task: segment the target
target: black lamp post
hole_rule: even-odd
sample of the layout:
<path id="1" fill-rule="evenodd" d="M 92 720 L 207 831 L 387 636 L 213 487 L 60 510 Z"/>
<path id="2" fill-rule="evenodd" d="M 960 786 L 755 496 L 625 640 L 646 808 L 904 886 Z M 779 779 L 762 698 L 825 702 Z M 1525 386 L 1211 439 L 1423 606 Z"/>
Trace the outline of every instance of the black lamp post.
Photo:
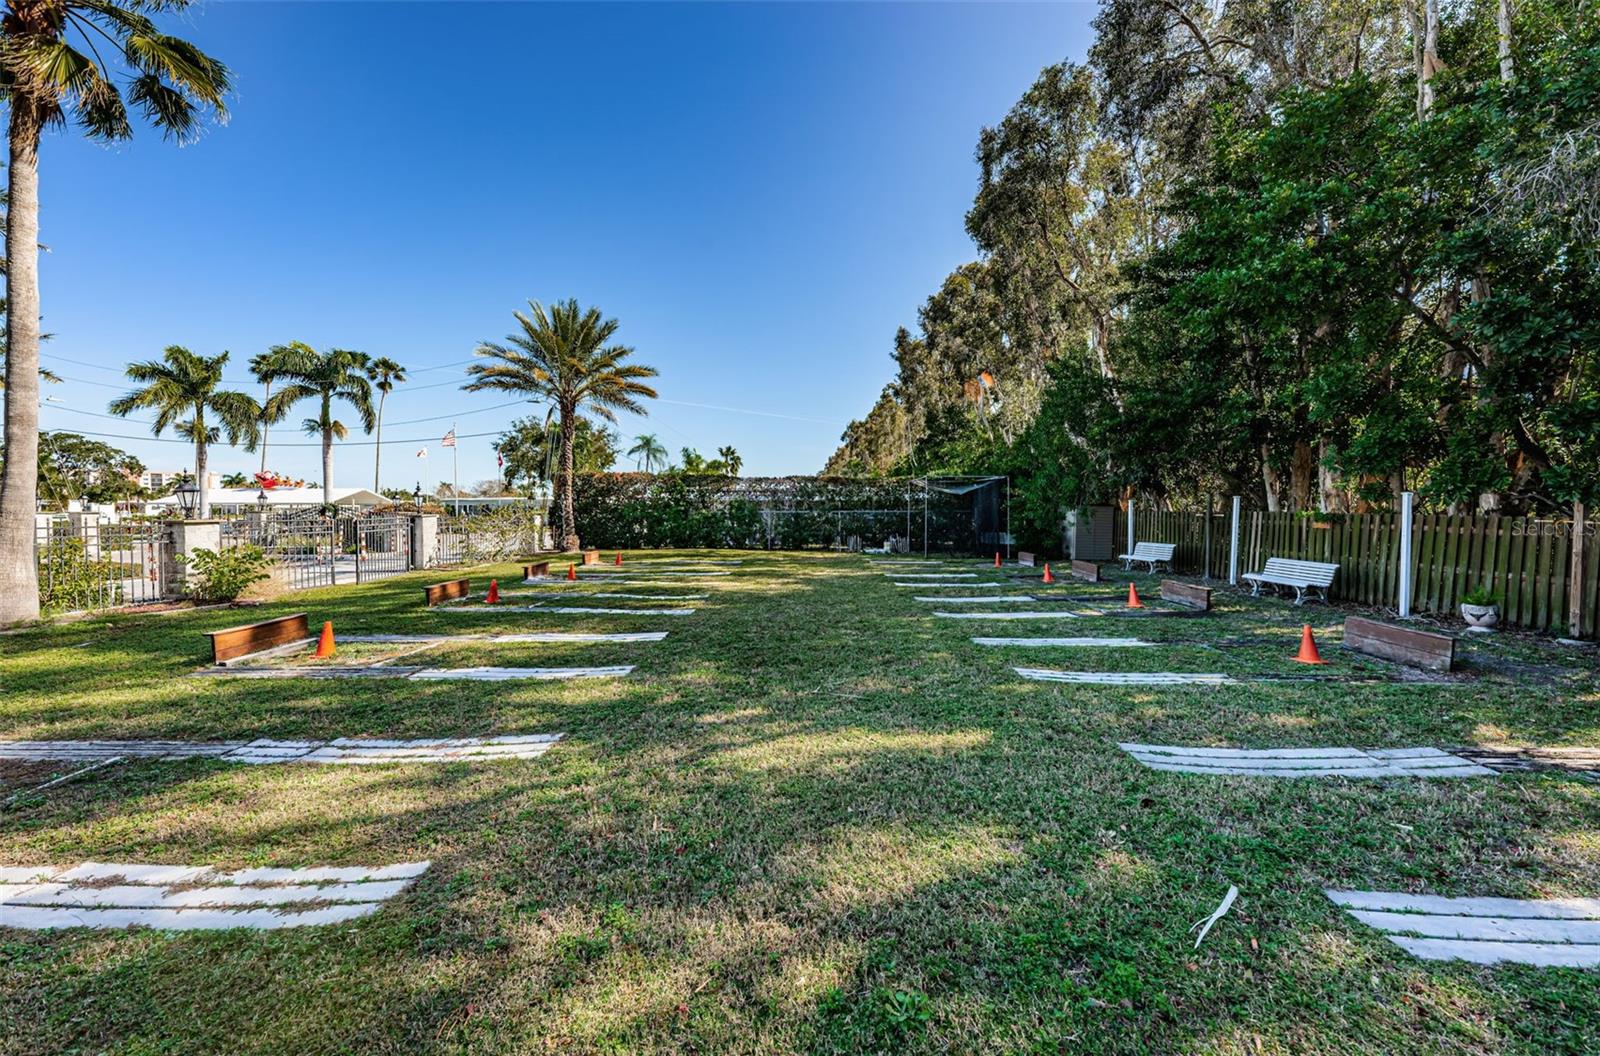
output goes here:
<path id="1" fill-rule="evenodd" d="M 185 479 L 175 490 L 185 520 L 190 519 L 195 511 L 200 492 L 199 487 L 191 480 Z"/>
<path id="2" fill-rule="evenodd" d="M 420 512 L 422 508 L 422 490 L 419 481 L 413 493 L 414 506 Z"/>
<path id="3" fill-rule="evenodd" d="M 269 497 L 264 487 L 259 489 L 256 498 L 257 511 L 260 516 L 264 517 L 267 511 L 269 503 Z"/>

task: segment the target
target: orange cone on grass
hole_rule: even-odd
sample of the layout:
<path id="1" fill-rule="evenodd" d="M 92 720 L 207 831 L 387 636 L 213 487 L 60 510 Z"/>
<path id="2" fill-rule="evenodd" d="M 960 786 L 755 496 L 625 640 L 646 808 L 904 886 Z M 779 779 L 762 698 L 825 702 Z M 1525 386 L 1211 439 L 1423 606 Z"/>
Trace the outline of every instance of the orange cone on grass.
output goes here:
<path id="1" fill-rule="evenodd" d="M 1145 607 L 1139 598 L 1135 585 L 1130 583 L 1126 607 L 1132 610 Z"/>
<path id="2" fill-rule="evenodd" d="M 315 658 L 322 659 L 334 656 L 336 647 L 332 621 L 326 621 L 321 631 L 317 647 L 314 654 Z"/>
<path id="3" fill-rule="evenodd" d="M 615 566 L 620 567 L 623 563 L 622 555 L 620 551 L 615 555 Z"/>
<path id="4" fill-rule="evenodd" d="M 1304 624 L 1301 643 L 1298 654 L 1293 658 L 1296 662 L 1319 665 L 1328 663 L 1320 657 L 1313 635 L 1311 625 Z"/>
<path id="5" fill-rule="evenodd" d="M 1001 568 L 1001 557 L 999 552 L 996 552 L 994 556 L 994 568 Z"/>
<path id="6" fill-rule="evenodd" d="M 492 605 L 500 602 L 500 595 L 497 582 L 497 579 L 492 579 L 485 602 Z"/>
<path id="7" fill-rule="evenodd" d="M 1049 564 L 1045 562 L 1042 580 L 1043 584 L 1053 584 L 1055 580 L 1050 570 Z"/>
<path id="8" fill-rule="evenodd" d="M 575 564 L 569 564 L 569 568 L 566 579 L 570 581 L 574 581 L 578 579 L 575 569 L 576 568 Z"/>

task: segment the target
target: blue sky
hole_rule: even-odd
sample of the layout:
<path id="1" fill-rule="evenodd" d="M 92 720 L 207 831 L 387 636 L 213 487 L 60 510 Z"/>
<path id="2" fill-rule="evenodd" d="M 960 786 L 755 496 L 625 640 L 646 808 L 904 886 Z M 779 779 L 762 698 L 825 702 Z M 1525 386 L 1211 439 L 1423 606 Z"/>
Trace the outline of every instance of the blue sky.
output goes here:
<path id="1" fill-rule="evenodd" d="M 737 446 L 748 474 L 815 472 L 889 377 L 891 337 L 952 268 L 975 255 L 961 224 L 978 179 L 971 154 L 981 125 L 996 122 L 1047 63 L 1083 56 L 1093 4 L 642 4 L 213 2 L 174 27 L 232 67 L 237 83 L 229 122 L 181 150 L 148 132 L 109 149 L 57 132 L 41 151 L 45 363 L 71 381 L 47 388 L 44 428 L 144 436 L 147 426 L 95 417 L 122 388 L 121 367 L 177 343 L 206 354 L 231 350 L 231 377 L 246 383 L 249 356 L 289 339 L 391 356 L 416 371 L 387 405 L 384 451 L 385 487 L 451 473 L 439 437 L 457 425 L 462 483 L 495 475 L 492 435 L 522 412 L 502 394 L 459 392 L 462 365 L 478 340 L 503 338 L 525 301 L 577 297 L 621 321 L 620 338 L 661 371 L 659 400 L 646 420 L 624 419 L 623 438 L 655 431 L 669 448 Z M 319 480 L 317 449 L 287 423 L 274 432 L 273 468 Z M 370 484 L 373 447 L 344 444 L 336 454 L 336 485 Z M 114 439 L 156 470 L 187 465 L 184 446 Z M 253 456 L 218 448 L 213 469 L 253 469 Z"/>

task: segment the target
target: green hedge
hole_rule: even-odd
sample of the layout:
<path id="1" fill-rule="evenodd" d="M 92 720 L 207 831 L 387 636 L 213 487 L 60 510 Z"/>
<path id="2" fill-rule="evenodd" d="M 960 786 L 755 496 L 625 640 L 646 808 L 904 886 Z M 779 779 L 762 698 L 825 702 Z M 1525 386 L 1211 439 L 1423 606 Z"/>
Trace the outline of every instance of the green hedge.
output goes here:
<path id="1" fill-rule="evenodd" d="M 582 541 L 587 546 L 628 549 L 665 548 L 802 549 L 834 546 L 843 538 L 858 536 L 864 546 L 880 546 L 889 535 L 907 535 L 908 484 L 904 481 L 827 477 L 740 478 L 706 475 L 619 473 L 590 473 L 575 477 L 575 512 Z M 970 549 L 973 541 L 970 506 L 958 497 L 934 495 L 932 544 Z M 921 542 L 923 496 L 919 485 L 909 487 L 912 537 Z"/>

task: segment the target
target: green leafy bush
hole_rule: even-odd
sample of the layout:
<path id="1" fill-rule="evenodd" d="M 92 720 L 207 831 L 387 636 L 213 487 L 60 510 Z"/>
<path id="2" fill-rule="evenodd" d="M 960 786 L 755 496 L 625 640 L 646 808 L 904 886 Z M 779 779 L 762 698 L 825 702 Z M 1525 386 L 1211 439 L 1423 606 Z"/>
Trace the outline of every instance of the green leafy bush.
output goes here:
<path id="1" fill-rule="evenodd" d="M 1497 596 L 1486 586 L 1481 584 L 1462 594 L 1460 599 L 1462 604 L 1474 606 L 1491 606 L 1497 604 Z"/>
<path id="2" fill-rule="evenodd" d="M 79 538 L 53 537 L 39 553 L 39 593 L 41 610 L 53 612 L 69 611 L 99 606 L 115 606 L 122 602 L 124 594 L 115 562 L 91 559 L 84 541 Z"/>
<path id="3" fill-rule="evenodd" d="M 187 560 L 190 567 L 189 596 L 197 602 L 218 602 L 235 600 L 253 584 L 269 578 L 272 562 L 259 546 L 243 545 L 219 552 L 197 547 Z"/>

